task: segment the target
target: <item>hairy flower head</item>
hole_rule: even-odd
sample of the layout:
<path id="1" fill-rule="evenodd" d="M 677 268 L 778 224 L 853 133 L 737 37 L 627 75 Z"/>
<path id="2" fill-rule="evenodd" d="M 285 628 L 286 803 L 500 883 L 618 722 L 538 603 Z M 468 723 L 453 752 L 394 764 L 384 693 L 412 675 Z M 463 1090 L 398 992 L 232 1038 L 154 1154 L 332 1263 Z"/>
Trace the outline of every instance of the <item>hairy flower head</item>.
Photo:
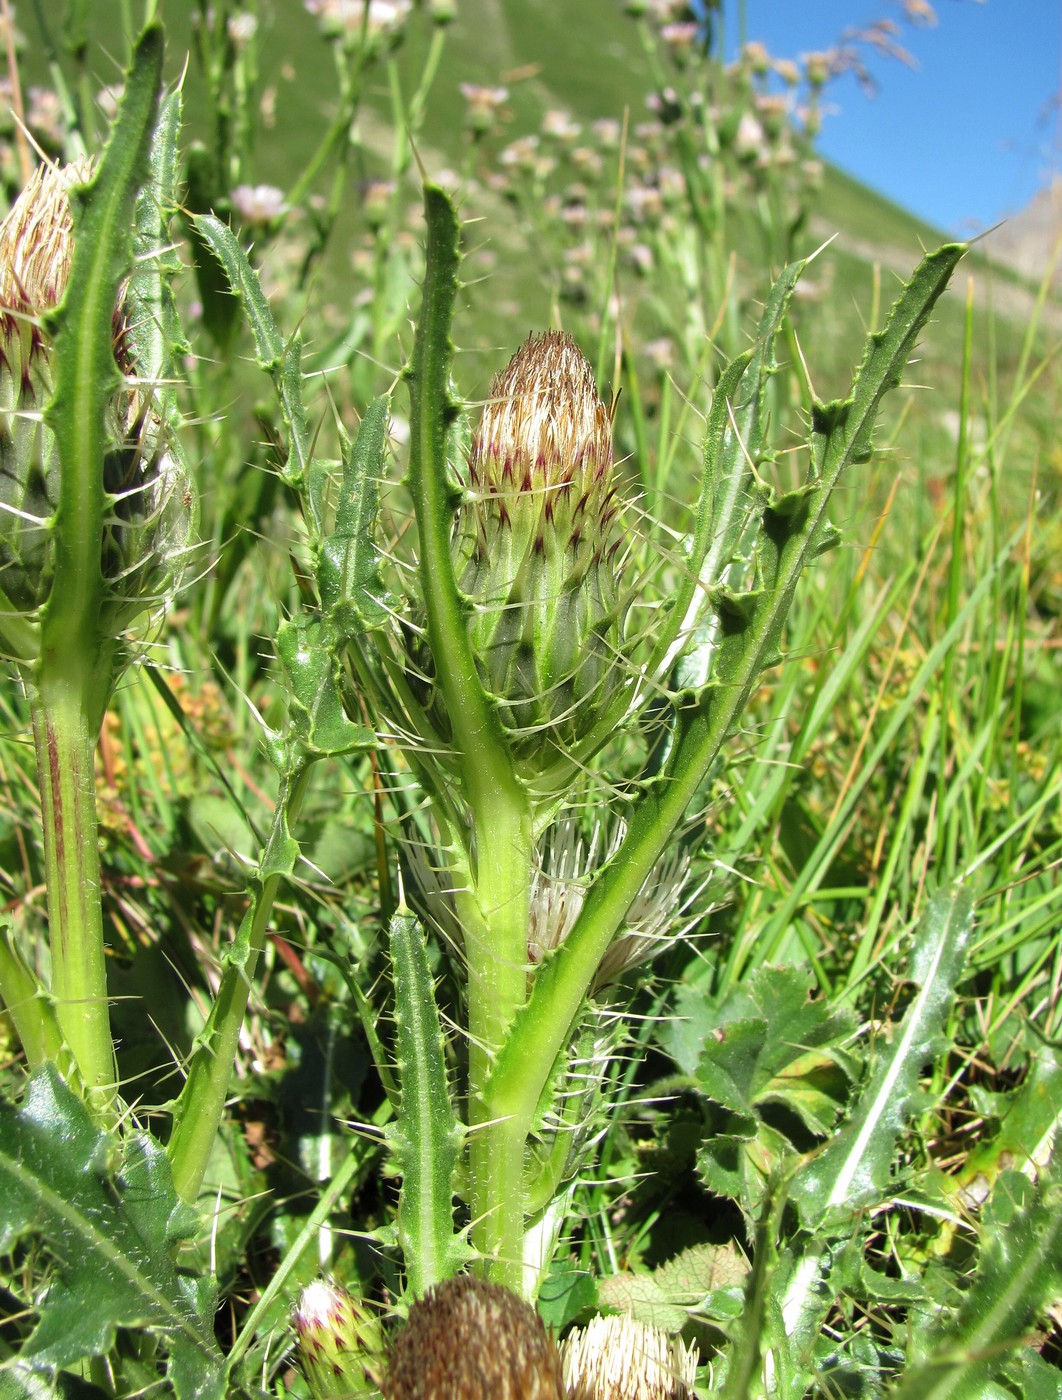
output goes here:
<path id="1" fill-rule="evenodd" d="M 693 1395 L 698 1355 L 695 1347 L 686 1347 L 681 1341 L 626 1314 L 615 1316 L 597 1316 L 583 1329 L 574 1329 L 565 1340 L 562 1350 L 565 1379 L 571 1390 L 582 1389 L 589 1400 L 686 1400 Z"/>
<path id="2" fill-rule="evenodd" d="M 66 167 L 41 166 L 0 225 L 0 646 L 5 640 L 4 617 L 32 617 L 49 597 L 56 544 L 61 472 L 57 444 L 45 418 L 54 393 L 54 353 L 49 316 L 62 304 L 72 272 L 75 236 L 69 190 L 91 178 L 91 164 L 83 162 Z M 169 425 L 160 414 L 154 386 L 138 375 L 124 296 L 113 309 L 113 353 L 122 380 L 107 409 L 108 452 L 97 467 L 108 502 L 99 566 L 107 583 L 106 616 L 100 624 L 117 636 L 140 612 L 154 610 L 174 585 L 185 559 L 193 518 L 191 494 Z"/>
<path id="3" fill-rule="evenodd" d="M 293 1316 L 300 1364 L 315 1400 L 332 1400 L 336 1397 L 375 1393 L 382 1370 L 382 1334 L 378 1321 L 355 1301 L 347 1291 L 331 1282 L 316 1280 L 303 1289 Z"/>
<path id="4" fill-rule="evenodd" d="M 470 638 L 485 683 L 495 697 L 518 759 L 534 773 L 548 768 L 558 753 L 572 750 L 594 725 L 604 705 L 627 677 L 622 657 L 622 627 L 626 604 L 616 559 L 623 542 L 617 527 L 618 502 L 614 478 L 611 417 L 597 391 L 592 369 L 569 335 L 549 332 L 529 338 L 494 382 L 468 457 L 466 493 L 456 518 L 452 546 L 459 586 L 471 604 Z"/>

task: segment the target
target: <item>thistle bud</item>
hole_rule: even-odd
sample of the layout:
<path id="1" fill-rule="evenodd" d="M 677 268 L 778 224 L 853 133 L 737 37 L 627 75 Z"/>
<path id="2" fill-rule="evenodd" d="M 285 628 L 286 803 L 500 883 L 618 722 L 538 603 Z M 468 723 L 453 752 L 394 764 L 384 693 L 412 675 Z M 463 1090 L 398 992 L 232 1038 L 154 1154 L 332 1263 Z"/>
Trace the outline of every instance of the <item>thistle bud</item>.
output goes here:
<path id="1" fill-rule="evenodd" d="M 63 301 L 73 258 L 73 230 L 68 189 L 90 177 L 88 164 L 63 167 L 41 166 L 0 226 L 0 640 L 4 631 L 3 616 L 33 616 L 50 597 L 60 477 L 57 445 L 44 417 L 54 393 L 53 348 L 46 317 Z M 185 558 L 193 521 L 190 490 L 167 425 L 158 411 L 153 386 L 138 379 L 129 346 L 124 305 L 114 310 L 114 354 L 124 380 L 107 408 L 109 447 L 100 469 L 109 504 L 104 523 L 100 567 L 107 588 L 101 625 L 116 636 L 142 611 L 157 606 L 174 583 Z"/>
<path id="2" fill-rule="evenodd" d="M 569 335 L 550 332 L 528 339 L 494 383 L 470 455 L 466 496 L 456 519 L 453 547 L 459 585 L 473 606 L 469 636 L 486 686 L 497 697 L 518 758 L 542 769 L 552 760 L 552 748 L 570 749 L 589 730 L 625 675 L 620 659 L 625 602 L 619 586 L 616 554 L 620 548 L 610 415 L 598 395 L 590 365 Z"/>
<path id="3" fill-rule="evenodd" d="M 385 1400 L 567 1400 L 558 1353 L 540 1318 L 528 1304 L 506 1288 L 464 1275 L 437 1286 L 411 1308 L 408 1322 L 396 1340 L 383 1390 Z"/>
<path id="4" fill-rule="evenodd" d="M 319 1280 L 308 1285 L 301 1294 L 294 1316 L 300 1365 L 315 1400 L 330 1400 L 364 1394 L 376 1394 L 382 1367 L 382 1334 L 378 1321 L 356 1303 L 349 1293 L 331 1283 Z"/>

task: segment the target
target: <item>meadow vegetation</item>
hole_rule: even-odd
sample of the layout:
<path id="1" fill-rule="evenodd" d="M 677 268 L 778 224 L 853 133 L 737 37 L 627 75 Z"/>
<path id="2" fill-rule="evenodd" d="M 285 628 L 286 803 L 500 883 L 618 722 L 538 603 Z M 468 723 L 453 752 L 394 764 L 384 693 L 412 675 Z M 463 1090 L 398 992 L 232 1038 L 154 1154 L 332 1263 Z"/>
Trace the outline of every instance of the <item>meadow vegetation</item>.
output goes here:
<path id="1" fill-rule="evenodd" d="M 731 62 L 716 7 L 650 0 L 571 6 L 562 34 L 542 6 L 482 0 L 232 0 L 117 6 L 124 24 L 74 0 L 3 14 L 14 116 L 0 131 L 0 452 L 0 642 L 7 664 L 0 757 L 0 1396 L 682 1397 L 1055 1397 L 1060 1393 L 1062 849 L 1058 626 L 1062 606 L 1058 338 L 1053 298 L 917 224 L 816 157 L 831 82 L 877 48 L 904 62 L 904 26 L 934 19 L 918 0 L 820 54 L 771 55 L 748 34 Z"/>

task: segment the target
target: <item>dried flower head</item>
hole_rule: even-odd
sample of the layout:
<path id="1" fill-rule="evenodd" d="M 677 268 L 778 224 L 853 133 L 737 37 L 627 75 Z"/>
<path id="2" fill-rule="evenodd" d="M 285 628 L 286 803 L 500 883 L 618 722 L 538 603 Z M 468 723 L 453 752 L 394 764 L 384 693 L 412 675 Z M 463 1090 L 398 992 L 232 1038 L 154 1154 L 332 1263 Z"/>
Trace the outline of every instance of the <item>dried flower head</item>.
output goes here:
<path id="1" fill-rule="evenodd" d="M 686 1400 L 693 1395 L 698 1357 L 696 1346 L 686 1347 L 681 1341 L 626 1314 L 594 1318 L 585 1329 L 574 1329 L 565 1340 L 562 1351 L 565 1380 L 572 1392 L 581 1387 L 590 1400 Z"/>
<path id="2" fill-rule="evenodd" d="M 382 1390 L 386 1400 L 567 1400 L 558 1352 L 539 1317 L 527 1303 L 507 1289 L 466 1275 L 438 1285 L 412 1307 L 407 1324 L 398 1335 Z"/>

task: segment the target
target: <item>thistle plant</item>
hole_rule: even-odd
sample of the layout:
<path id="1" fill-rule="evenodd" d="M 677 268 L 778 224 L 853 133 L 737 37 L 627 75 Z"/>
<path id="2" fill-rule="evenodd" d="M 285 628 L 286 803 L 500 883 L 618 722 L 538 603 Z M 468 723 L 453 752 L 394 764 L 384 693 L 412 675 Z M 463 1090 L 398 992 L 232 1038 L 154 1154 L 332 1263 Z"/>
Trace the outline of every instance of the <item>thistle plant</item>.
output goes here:
<path id="1" fill-rule="evenodd" d="M 0 642 L 22 679 L 32 719 L 42 806 L 50 931 L 50 981 L 43 986 L 10 940 L 3 947 L 0 984 L 32 1063 L 58 1059 L 101 1112 L 110 1112 L 116 1089 L 104 955 L 93 755 L 103 716 L 118 677 L 137 653 L 136 631 L 144 632 L 163 611 L 183 568 L 192 528 L 191 494 L 170 412 L 161 262 L 166 231 L 157 188 L 145 193 L 156 121 L 162 48 L 159 30 L 148 30 L 141 44 L 114 136 L 98 168 L 41 166 L 0 227 Z"/>
<path id="2" fill-rule="evenodd" d="M 1058 1060 L 1048 1041 L 1030 1055 L 1028 1079 L 1011 1095 L 970 1092 L 985 1115 L 1015 1116 L 938 1192 L 925 1068 L 953 1080 L 941 1050 L 970 960 L 982 973 L 991 933 L 973 935 L 973 899 L 942 857 L 942 886 L 916 921 L 929 855 L 889 950 L 892 1013 L 874 996 L 882 986 L 875 906 L 848 980 L 832 997 L 821 943 L 789 957 L 847 831 L 849 793 L 805 872 L 751 934 L 736 921 L 714 957 L 683 949 L 718 907 L 714 866 L 746 869 L 757 850 L 748 833 L 810 760 L 790 713 L 811 709 L 808 734 L 857 668 L 848 651 L 768 732 L 764 679 L 789 650 L 812 651 L 792 605 L 839 536 L 829 517 L 836 488 L 863 481 L 881 401 L 899 382 L 964 248 L 951 243 L 926 256 L 868 342 L 848 394 L 825 402 L 816 395 L 790 317 L 805 261 L 784 266 L 752 326 L 727 278 L 720 169 L 702 158 L 722 142 L 747 175 L 749 202 L 783 199 L 791 132 L 767 99 L 771 75 L 798 86 L 752 46 L 727 80 L 756 111 L 760 138 L 731 95 L 695 121 L 702 32 L 685 6 L 632 5 L 641 15 L 681 169 L 639 180 L 629 215 L 653 220 L 652 268 L 685 266 L 655 310 L 685 343 L 691 402 L 704 417 L 697 479 L 682 529 L 656 520 L 667 472 L 653 470 L 632 356 L 617 354 L 622 393 L 611 396 L 599 368 L 610 324 L 530 335 L 472 410 L 455 387 L 461 231 L 449 197 L 425 189 L 419 305 L 394 249 L 402 177 L 411 155 L 396 131 L 392 177 L 367 198 L 371 316 L 361 299 L 342 328 L 342 355 L 307 349 L 244 238 L 304 240 L 303 291 L 348 195 L 340 174 L 360 141 L 353 119 L 372 63 L 416 131 L 451 12 L 433 4 L 418 87 L 406 109 L 395 55 L 418 23 L 408 5 L 308 4 L 338 63 L 338 111 L 294 187 L 266 186 L 250 165 L 258 25 L 222 0 L 196 34 L 210 74 L 215 146 L 180 172 L 179 99 L 160 96 L 161 33 L 152 25 L 138 43 L 110 142 L 98 162 L 42 172 L 0 230 L 0 633 L 32 713 L 42 799 L 51 942 L 40 969 L 18 924 L 0 938 L 0 990 L 31 1072 L 20 1103 L 0 1102 L 0 1253 L 6 1270 L 0 1385 L 181 1399 L 272 1393 L 395 1400 L 683 1400 L 877 1392 L 961 1394 L 1004 1378 L 1012 1390 L 1049 1369 L 1027 1349 L 1002 1357 L 1059 1292 Z M 92 746 L 122 670 L 144 657 L 175 588 L 192 539 L 190 479 L 181 443 L 212 480 L 253 477 L 246 495 L 216 487 L 216 567 L 197 598 L 225 599 L 243 652 L 236 686 L 271 769 L 265 778 L 230 744 L 199 769 L 241 810 L 239 840 L 215 832 L 232 880 L 143 934 L 196 992 L 136 1108 L 166 1123 L 158 1141 L 119 1099 L 108 1018 Z M 945 682 L 911 784 L 939 769 L 946 834 L 923 851 L 952 855 L 977 828 L 988 798 L 965 789 L 988 741 L 974 736 L 956 796 L 937 723 L 956 703 Z M 175 368 L 191 359 L 171 291 L 170 216 L 180 203 L 203 309 L 196 423 L 178 414 Z M 412 305 L 412 346 L 390 392 L 368 402 L 369 355 L 317 423 L 306 390 L 315 363 L 343 363 L 365 346 L 389 354 Z M 683 1208 L 673 1182 L 733 1203 L 748 1247 L 695 1242 L 659 1263 Z M 965 599 L 957 565 L 945 624 L 909 681 L 916 696 L 1002 576 L 1013 542 L 995 538 L 984 574 Z M 225 413 L 242 361 L 239 321 L 273 385 L 265 449 L 242 442 L 240 412 Z M 312 1021 L 328 1033 L 310 1108 L 270 1163 L 265 1125 L 227 1111 L 281 1105 L 280 1085 L 310 1099 Z M 271 583 L 272 649 L 235 577 L 279 521 L 285 548 Z M 306 819 L 315 802 L 372 852 L 329 886 Z M 992 838 L 1001 889 L 1050 875 L 1025 817 Z M 214 603 L 166 636 L 170 656 L 223 673 Z M 1037 996 L 1056 973 L 1048 933 L 1021 967 Z M 162 860 L 137 867 L 156 909 L 178 908 Z M 194 740 L 192 710 L 153 672 L 152 698 Z M 549 124 L 588 180 L 593 154 L 556 117 Z M 900 1212 L 947 1220 L 933 1240 L 895 1225 Z M 644 1049 L 667 1055 L 666 1079 L 641 1093 Z M 920 711 L 910 693 L 896 699 L 887 735 Z M 1038 775 L 1029 810 L 1046 810 L 1058 781 Z M 334 161 L 327 199 L 306 198 L 316 172 Z M 1002 905 L 1004 955 L 1027 958 Z M 797 226 L 764 224 L 786 257 Z M 617 460 L 613 430 L 639 445 L 636 461 Z M 836 1341 L 842 1309 L 860 1308 L 859 1325 Z M 250 1243 L 269 1237 L 267 1280 Z M 943 1273 L 967 1275 L 952 1307 Z"/>
<path id="3" fill-rule="evenodd" d="M 451 1103 L 442 1027 L 424 1014 L 435 1003 L 426 954 L 405 910 L 392 923 L 399 1096 L 390 1140 L 404 1181 L 398 1231 L 414 1295 L 453 1273 L 470 1251 L 489 1278 L 534 1297 L 563 1220 L 568 1173 L 596 1119 L 586 1100 L 588 1040 L 603 963 L 624 936 L 631 910 L 682 826 L 765 666 L 775 660 L 786 613 L 805 565 L 834 541 L 825 509 L 843 469 L 866 458 L 879 399 L 894 383 L 962 248 L 948 247 L 926 259 L 869 347 L 849 400 L 813 406 L 807 478 L 799 488 L 782 493 L 766 485 L 766 392 L 780 328 L 801 267 L 787 268 L 766 307 L 754 347 L 721 375 L 709 416 L 697 523 L 673 594 L 644 636 L 628 628 L 631 589 L 623 575 L 609 420 L 586 361 L 568 337 L 532 337 L 493 384 L 478 430 L 469 437 L 450 386 L 450 319 L 457 286 L 457 227 L 446 197 L 427 190 L 428 244 L 424 301 L 409 367 L 411 436 L 406 488 L 412 503 L 416 552 L 405 560 L 377 538 L 383 404 L 375 405 L 349 455 L 338 511 L 360 534 L 322 539 L 317 549 L 322 618 L 349 663 L 358 698 L 370 702 L 429 801 L 430 823 L 416 812 L 405 823 L 411 847 L 430 851 L 432 890 L 445 893 L 463 993 L 467 1116 Z M 532 925 L 532 889 L 552 828 L 563 822 L 596 758 L 621 730 L 639 734 L 647 767 L 630 774 L 622 837 L 597 869 L 579 873 L 578 913 L 560 937 Z M 464 1214 L 454 1215 L 460 1158 Z M 394 588 L 385 577 L 388 552 L 397 566 Z"/>

